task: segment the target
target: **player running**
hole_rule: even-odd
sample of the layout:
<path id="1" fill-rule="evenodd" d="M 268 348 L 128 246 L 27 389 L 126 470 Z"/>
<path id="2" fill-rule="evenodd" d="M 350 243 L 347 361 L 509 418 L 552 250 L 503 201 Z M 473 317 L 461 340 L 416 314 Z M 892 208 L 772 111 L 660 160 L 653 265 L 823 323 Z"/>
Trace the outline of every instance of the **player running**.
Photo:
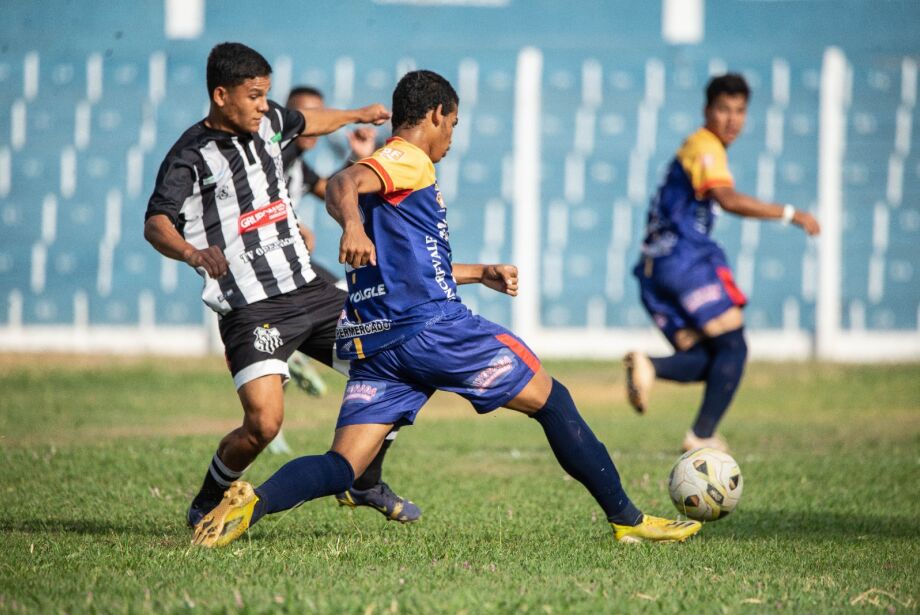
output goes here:
<path id="1" fill-rule="evenodd" d="M 390 115 L 380 103 L 349 111 L 333 109 L 290 111 L 267 98 L 271 83 L 271 67 L 259 53 L 237 42 L 214 46 L 207 61 L 207 87 L 211 102 L 208 116 L 188 129 L 173 146 L 162 163 L 146 213 L 144 236 L 160 253 L 193 266 L 204 278 L 203 301 L 219 315 L 219 327 L 228 365 L 244 411 L 242 425 L 222 438 L 186 517 L 191 528 L 220 501 L 223 493 L 248 467 L 277 434 L 284 418 L 283 383 L 290 377 L 286 361 L 296 349 L 332 367 L 336 325 L 346 294 L 315 275 L 284 181 L 281 150 L 298 135 L 323 135 L 351 122 L 382 124 Z M 351 505 L 369 505 L 395 520 L 412 522 L 421 514 L 415 505 L 392 492 L 380 478 L 385 445 L 367 469 L 368 488 L 350 498 Z"/>
<path id="2" fill-rule="evenodd" d="M 684 541 L 702 527 L 697 521 L 672 521 L 643 514 L 628 498 L 609 454 L 580 415 L 566 387 L 551 378 L 527 345 L 510 331 L 472 313 L 459 299 L 457 285 L 477 282 L 514 297 L 518 291 L 517 269 L 510 265 L 451 264 L 447 208 L 437 184 L 434 165 L 447 154 L 458 115 L 458 95 L 444 78 L 430 71 L 411 71 L 401 79 L 393 93 L 393 137 L 370 157 L 332 177 L 327 188 L 326 207 L 343 228 L 339 258 L 348 265 L 349 299 L 337 332 L 337 353 L 352 361 L 332 447 L 326 454 L 292 460 L 256 489 L 244 481 L 234 482 L 219 506 L 200 522 L 193 543 L 208 547 L 226 545 L 267 514 L 283 511 L 315 498 L 345 490 L 370 461 L 394 425 L 410 424 L 435 390 L 452 391 L 468 399 L 479 414 L 506 407 L 538 420 L 560 465 L 587 488 L 601 506 L 618 541 Z"/>
<path id="3" fill-rule="evenodd" d="M 669 357 L 651 358 L 640 352 L 629 352 L 624 359 L 628 400 L 639 413 L 645 412 L 654 378 L 683 382 L 706 382 L 705 393 L 695 421 L 684 437 L 684 452 L 705 446 L 727 451 L 727 442 L 715 432 L 740 383 L 747 356 L 742 309 L 747 299 L 736 286 L 723 250 L 710 236 L 715 221 L 716 203 L 724 210 L 745 217 L 780 220 L 800 226 L 808 235 L 817 235 L 821 229 L 813 216 L 790 205 L 767 203 L 735 191 L 725 149 L 738 137 L 744 126 L 750 91 L 743 77 L 734 73 L 713 78 L 706 88 L 705 125 L 685 140 L 668 169 L 665 178 L 650 206 L 641 257 L 633 272 L 639 281 L 643 305 L 676 352 Z"/>

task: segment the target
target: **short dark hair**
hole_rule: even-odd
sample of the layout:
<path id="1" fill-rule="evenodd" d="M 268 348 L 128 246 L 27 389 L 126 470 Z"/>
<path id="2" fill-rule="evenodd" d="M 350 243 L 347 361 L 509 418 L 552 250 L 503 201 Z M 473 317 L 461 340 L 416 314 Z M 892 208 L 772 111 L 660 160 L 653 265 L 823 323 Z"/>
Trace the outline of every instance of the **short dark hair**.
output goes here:
<path id="1" fill-rule="evenodd" d="M 416 125 L 424 119 L 428 111 L 436 109 L 440 104 L 445 114 L 455 111 L 459 102 L 458 96 L 451 84 L 443 77 L 429 70 L 416 70 L 408 73 L 401 78 L 396 87 L 393 94 L 391 123 L 394 129 L 405 126 L 410 127 Z"/>
<path id="2" fill-rule="evenodd" d="M 208 57 L 206 75 L 209 99 L 217 87 L 233 87 L 242 83 L 248 79 L 270 76 L 272 72 L 271 66 L 261 54 L 245 45 L 233 42 L 224 42 L 213 47 Z"/>
<path id="3" fill-rule="evenodd" d="M 301 85 L 293 88 L 288 95 L 288 102 L 296 96 L 314 96 L 324 100 L 324 94 L 318 89 L 311 86 Z"/>
<path id="4" fill-rule="evenodd" d="M 746 81 L 742 75 L 738 73 L 728 73 L 723 75 L 712 78 L 709 82 L 706 89 L 706 107 L 711 106 L 719 95 L 724 94 L 731 96 L 738 95 L 743 95 L 746 101 L 750 99 L 750 90 Z"/>

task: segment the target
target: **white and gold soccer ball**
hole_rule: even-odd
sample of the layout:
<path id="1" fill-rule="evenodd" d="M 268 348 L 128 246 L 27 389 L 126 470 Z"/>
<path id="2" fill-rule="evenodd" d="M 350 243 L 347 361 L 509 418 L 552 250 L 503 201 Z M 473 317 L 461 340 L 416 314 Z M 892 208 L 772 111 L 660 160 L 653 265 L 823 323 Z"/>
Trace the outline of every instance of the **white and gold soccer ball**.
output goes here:
<path id="1" fill-rule="evenodd" d="M 711 521 L 720 519 L 732 512 L 739 502 L 743 488 L 743 480 L 739 466 L 729 454 L 710 448 L 700 448 L 686 453 L 679 458 L 671 471 L 669 478 L 669 492 L 671 499 L 678 511 L 689 518 L 704 521 Z"/>

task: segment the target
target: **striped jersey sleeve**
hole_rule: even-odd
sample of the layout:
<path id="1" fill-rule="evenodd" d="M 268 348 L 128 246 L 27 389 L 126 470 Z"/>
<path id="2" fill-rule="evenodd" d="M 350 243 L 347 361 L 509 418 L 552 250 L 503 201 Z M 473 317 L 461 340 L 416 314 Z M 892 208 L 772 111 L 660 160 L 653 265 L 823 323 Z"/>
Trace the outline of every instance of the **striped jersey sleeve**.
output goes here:
<path id="1" fill-rule="evenodd" d="M 183 204 L 192 194 L 195 188 L 196 174 L 193 162 L 188 159 L 188 151 L 184 157 L 179 153 L 170 152 L 161 165 L 156 180 L 154 190 L 149 200 L 145 216 L 145 220 L 154 215 L 166 215 L 175 226 L 179 224 L 180 210 Z"/>

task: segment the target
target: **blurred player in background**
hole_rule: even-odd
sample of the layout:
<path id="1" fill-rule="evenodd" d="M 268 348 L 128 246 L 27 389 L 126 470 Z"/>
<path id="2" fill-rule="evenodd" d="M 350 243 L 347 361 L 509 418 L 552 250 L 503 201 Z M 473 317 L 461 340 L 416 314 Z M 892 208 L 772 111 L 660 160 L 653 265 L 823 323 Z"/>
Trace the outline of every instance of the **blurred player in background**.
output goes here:
<path id="1" fill-rule="evenodd" d="M 321 200 L 325 198 L 327 178 L 320 176 L 304 158 L 305 154 L 317 145 L 318 136 L 299 136 L 291 141 L 282 151 L 282 156 L 288 189 L 297 210 L 297 201 L 302 197 L 311 194 Z M 291 378 L 298 387 L 311 395 L 320 396 L 326 392 L 326 385 L 319 373 L 311 366 L 308 357 L 299 351 L 294 353 L 288 361 Z M 375 149 L 376 130 L 370 126 L 363 126 L 348 132 L 347 136 L 350 152 L 346 166 L 359 159 L 369 156 Z M 322 92 L 314 87 L 302 85 L 292 88 L 285 107 L 294 111 L 324 108 L 324 98 Z M 344 289 L 345 285 L 343 280 L 315 260 L 315 236 L 313 230 L 301 223 L 301 230 L 311 255 L 311 264 L 317 275 L 334 285 Z M 288 452 L 281 432 L 268 449 L 277 452 Z"/>
<path id="2" fill-rule="evenodd" d="M 347 294 L 315 275 L 284 181 L 281 155 L 284 145 L 300 135 L 325 135 L 351 122 L 383 124 L 390 114 L 380 103 L 353 110 L 320 109 L 298 112 L 287 110 L 267 98 L 271 83 L 271 67 L 261 54 L 239 43 L 224 43 L 213 47 L 207 61 L 207 86 L 210 102 L 208 117 L 189 128 L 172 147 L 162 164 L 147 208 L 144 236 L 160 253 L 193 266 L 204 277 L 203 301 L 219 315 L 219 327 L 228 365 L 244 410 L 242 425 L 224 437 L 210 463 L 202 487 L 192 502 L 186 518 L 192 527 L 219 502 L 227 487 L 239 477 L 280 430 L 284 412 L 283 384 L 289 374 L 286 361 L 296 348 L 332 367 L 336 324 Z M 418 508 L 386 489 L 386 502 L 366 502 L 390 517 L 406 522 L 418 517 Z M 370 468 L 377 468 L 374 483 L 378 485 L 383 449 Z"/>
<path id="3" fill-rule="evenodd" d="M 624 359 L 628 400 L 639 413 L 645 413 L 652 384 L 656 378 L 680 382 L 705 382 L 705 393 L 695 421 L 684 437 L 682 448 L 686 451 L 705 446 L 727 451 L 726 441 L 715 432 L 741 381 L 747 356 L 742 309 L 747 299 L 736 286 L 723 250 L 710 236 L 715 221 L 716 203 L 724 210 L 743 217 L 777 220 L 798 225 L 809 235 L 817 235 L 820 229 L 815 217 L 788 204 L 767 203 L 736 191 L 728 165 L 726 149 L 743 132 L 750 91 L 742 75 L 728 74 L 713 78 L 706 87 L 705 125 L 687 138 L 668 167 L 665 178 L 650 205 L 640 261 L 633 271 L 638 279 L 643 306 L 677 352 L 667 357 L 651 358 L 640 352 L 629 352 Z"/>
<path id="4" fill-rule="evenodd" d="M 394 425 L 410 424 L 436 389 L 455 392 L 466 398 L 480 414 L 504 407 L 521 412 L 539 422 L 561 466 L 584 485 L 601 506 L 618 541 L 683 541 L 702 527 L 697 521 L 670 521 L 642 514 L 627 497 L 609 454 L 580 415 L 565 386 L 551 378 L 524 342 L 507 329 L 473 314 L 458 298 L 457 284 L 479 283 L 512 296 L 517 294 L 517 269 L 510 265 L 451 264 L 446 205 L 437 184 L 434 165 L 448 152 L 458 115 L 459 96 L 444 78 L 429 71 L 411 71 L 400 80 L 393 95 L 393 138 L 371 156 L 332 177 L 327 188 L 326 207 L 343 228 L 339 257 L 348 266 L 349 299 L 337 332 L 337 356 L 352 361 L 332 447 L 328 453 L 292 460 L 256 489 L 241 480 L 232 485 L 220 505 L 199 523 L 193 541 L 202 546 L 223 546 L 238 537 L 264 515 L 283 511 L 315 498 L 346 490 L 372 459 Z"/>

